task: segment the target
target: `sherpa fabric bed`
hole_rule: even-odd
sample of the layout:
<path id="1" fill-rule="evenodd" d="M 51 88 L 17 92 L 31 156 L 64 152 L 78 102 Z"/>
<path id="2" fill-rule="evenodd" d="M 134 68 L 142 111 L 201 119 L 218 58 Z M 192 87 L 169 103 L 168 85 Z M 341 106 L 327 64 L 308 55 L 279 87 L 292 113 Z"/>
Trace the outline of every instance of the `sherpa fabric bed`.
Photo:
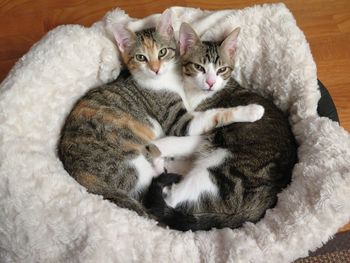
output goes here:
<path id="1" fill-rule="evenodd" d="M 1 136 L 0 153 L 0 262 L 225 262 L 290 262 L 319 247 L 350 219 L 350 136 L 344 129 L 330 119 L 319 117 L 316 112 L 319 96 L 315 65 L 304 35 L 298 27 L 290 11 L 282 4 L 273 4 L 234 10 L 212 12 L 189 8 L 173 7 L 173 27 L 177 33 L 181 22 L 187 21 L 207 40 L 216 40 L 237 26 L 241 27 L 234 76 L 242 85 L 271 99 L 284 111 L 289 111 L 293 130 L 299 144 L 298 154 L 299 162 L 294 168 L 292 184 L 280 194 L 277 206 L 267 212 L 264 218 L 256 224 L 246 223 L 242 228 L 234 230 L 228 229 L 184 233 L 158 227 L 155 221 L 140 217 L 131 211 L 120 208 L 96 195 L 90 194 L 67 174 L 57 156 L 56 148 L 60 130 L 74 102 L 89 89 L 115 79 L 120 71 L 120 60 L 111 32 L 113 25 L 128 22 L 132 30 L 152 25 L 159 16 L 155 15 L 142 20 L 132 19 L 120 9 L 112 11 L 90 28 L 74 25 L 61 26 L 51 31 L 28 52 L 15 66 L 0 86 L 0 132 Z"/>

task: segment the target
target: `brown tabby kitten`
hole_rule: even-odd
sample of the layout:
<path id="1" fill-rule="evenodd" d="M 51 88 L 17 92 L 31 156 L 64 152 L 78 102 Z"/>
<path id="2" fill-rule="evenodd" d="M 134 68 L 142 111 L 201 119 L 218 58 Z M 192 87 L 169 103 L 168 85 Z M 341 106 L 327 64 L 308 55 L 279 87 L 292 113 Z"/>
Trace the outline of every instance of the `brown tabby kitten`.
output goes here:
<path id="1" fill-rule="evenodd" d="M 153 181 L 145 201 L 145 205 L 158 219 L 162 223 L 178 230 L 208 230 L 212 228 L 238 227 L 247 221 L 256 222 L 264 215 L 266 210 L 274 206 L 277 200 L 277 194 L 290 182 L 292 169 L 297 160 L 297 146 L 287 118 L 271 101 L 241 87 L 230 77 L 234 66 L 234 57 L 239 29 L 234 30 L 221 44 L 212 42 L 201 42 L 196 34 L 189 25 L 183 24 L 180 29 L 180 42 L 181 60 L 185 84 L 185 89 L 191 106 L 195 107 L 196 112 L 219 107 L 229 107 L 254 103 L 264 106 L 265 111 L 264 116 L 259 120 L 253 123 L 236 123 L 210 131 L 199 139 L 198 135 L 192 139 L 197 145 L 196 161 L 189 173 L 182 178 L 172 174 L 162 175 Z M 168 146 L 166 138 L 154 142 L 161 151 L 165 151 Z M 177 147 L 186 147 L 191 137 L 187 137 L 182 146 L 179 138 L 177 142 Z"/>
<path id="2" fill-rule="evenodd" d="M 174 135 L 197 135 L 216 127 L 228 124 L 241 119 L 241 115 L 248 114 L 247 122 L 261 118 L 261 106 L 255 105 L 225 109 L 217 109 L 193 114 L 187 113 L 181 99 L 183 93 L 181 76 L 177 62 L 176 46 L 168 13 L 164 13 L 156 29 L 148 29 L 133 33 L 122 27 L 116 28 L 115 35 L 122 57 L 132 76 L 124 72 L 116 81 L 88 91 L 76 104 L 69 115 L 63 128 L 58 147 L 60 158 L 69 174 L 92 193 L 102 195 L 119 206 L 134 210 L 140 214 L 145 214 L 144 208 L 139 203 L 143 196 L 144 191 L 149 185 L 152 179 L 164 171 L 162 159 L 159 150 L 150 143 L 165 134 Z M 258 112 L 254 114 L 257 108 Z"/>

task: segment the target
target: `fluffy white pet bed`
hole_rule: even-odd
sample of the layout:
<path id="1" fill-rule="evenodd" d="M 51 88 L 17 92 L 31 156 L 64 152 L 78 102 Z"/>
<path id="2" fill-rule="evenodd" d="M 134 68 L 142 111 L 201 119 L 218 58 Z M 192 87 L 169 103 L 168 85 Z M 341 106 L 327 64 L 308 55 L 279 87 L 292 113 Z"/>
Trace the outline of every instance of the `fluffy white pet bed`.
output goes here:
<path id="1" fill-rule="evenodd" d="M 241 10 L 211 12 L 179 7 L 172 8 L 174 28 L 177 32 L 182 21 L 190 22 L 199 33 L 211 28 L 203 37 L 214 40 L 237 26 L 241 27 L 234 77 L 245 86 L 272 99 L 281 109 L 290 111 L 293 130 L 300 145 L 298 153 L 299 163 L 295 166 L 292 184 L 280 194 L 277 206 L 267 212 L 266 216 L 257 224 L 247 223 L 240 229 L 213 230 L 208 232 L 182 233 L 158 227 L 154 221 L 139 217 L 133 212 L 120 208 L 96 195 L 89 194 L 67 174 L 57 156 L 56 147 L 61 127 L 74 102 L 89 89 L 117 78 L 120 70 L 120 63 L 111 32 L 113 24 L 128 21 L 133 29 L 153 23 L 158 15 L 139 21 L 130 18 L 120 10 L 112 11 L 101 21 L 88 28 L 76 25 L 61 26 L 49 33 L 26 54 L 15 66 L 0 87 L 0 161 L 0 262 L 222 262 L 290 262 L 319 247 L 350 219 L 350 136 L 345 130 L 327 118 L 319 118 L 316 112 L 317 102 L 320 96 L 317 85 L 316 68 L 307 43 L 289 10 L 282 4 L 251 7 Z"/>

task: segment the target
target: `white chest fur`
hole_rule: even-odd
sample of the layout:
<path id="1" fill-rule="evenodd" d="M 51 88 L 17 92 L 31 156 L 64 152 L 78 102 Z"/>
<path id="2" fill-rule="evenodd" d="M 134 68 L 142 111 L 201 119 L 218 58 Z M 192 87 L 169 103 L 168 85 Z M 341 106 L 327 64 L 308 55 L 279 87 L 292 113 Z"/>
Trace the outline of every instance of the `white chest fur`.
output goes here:
<path id="1" fill-rule="evenodd" d="M 181 97 L 184 104 L 187 110 L 190 111 L 190 107 L 185 94 L 183 81 L 181 76 L 179 72 L 175 71 L 171 71 L 166 74 L 160 75 L 153 78 L 149 78 L 145 79 L 141 78 L 135 78 L 135 79 L 138 84 L 141 87 L 155 91 L 168 91 L 176 93 Z"/>
<path id="2" fill-rule="evenodd" d="M 189 86 L 185 86 L 184 88 L 186 97 L 189 105 L 189 107 L 191 110 L 192 111 L 203 101 L 208 98 L 212 97 L 216 92 L 215 91 L 211 91 L 209 92 L 201 90 L 195 87 Z"/>

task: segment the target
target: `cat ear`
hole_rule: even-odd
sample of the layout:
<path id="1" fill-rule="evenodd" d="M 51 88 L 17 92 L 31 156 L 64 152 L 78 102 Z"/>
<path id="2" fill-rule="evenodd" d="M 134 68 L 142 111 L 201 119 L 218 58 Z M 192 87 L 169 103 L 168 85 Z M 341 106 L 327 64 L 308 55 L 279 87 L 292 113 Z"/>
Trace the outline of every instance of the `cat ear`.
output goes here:
<path id="1" fill-rule="evenodd" d="M 117 43 L 120 51 L 123 53 L 130 44 L 134 39 L 134 33 L 129 30 L 124 26 L 126 25 L 118 25 L 113 28 L 113 33 Z"/>
<path id="2" fill-rule="evenodd" d="M 172 17 L 172 13 L 170 9 L 166 9 L 162 14 L 159 22 L 157 26 L 156 27 L 156 31 L 161 35 L 167 38 L 169 38 L 173 37 Z"/>
<path id="3" fill-rule="evenodd" d="M 230 58 L 233 58 L 234 55 L 236 50 L 237 44 L 237 40 L 240 30 L 240 28 L 238 27 L 232 31 L 226 38 L 222 43 L 220 47 Z"/>
<path id="4" fill-rule="evenodd" d="M 189 24 L 185 23 L 182 23 L 180 27 L 179 36 L 180 55 L 182 56 L 192 47 L 197 43 L 201 41 L 200 40 L 196 33 Z"/>

